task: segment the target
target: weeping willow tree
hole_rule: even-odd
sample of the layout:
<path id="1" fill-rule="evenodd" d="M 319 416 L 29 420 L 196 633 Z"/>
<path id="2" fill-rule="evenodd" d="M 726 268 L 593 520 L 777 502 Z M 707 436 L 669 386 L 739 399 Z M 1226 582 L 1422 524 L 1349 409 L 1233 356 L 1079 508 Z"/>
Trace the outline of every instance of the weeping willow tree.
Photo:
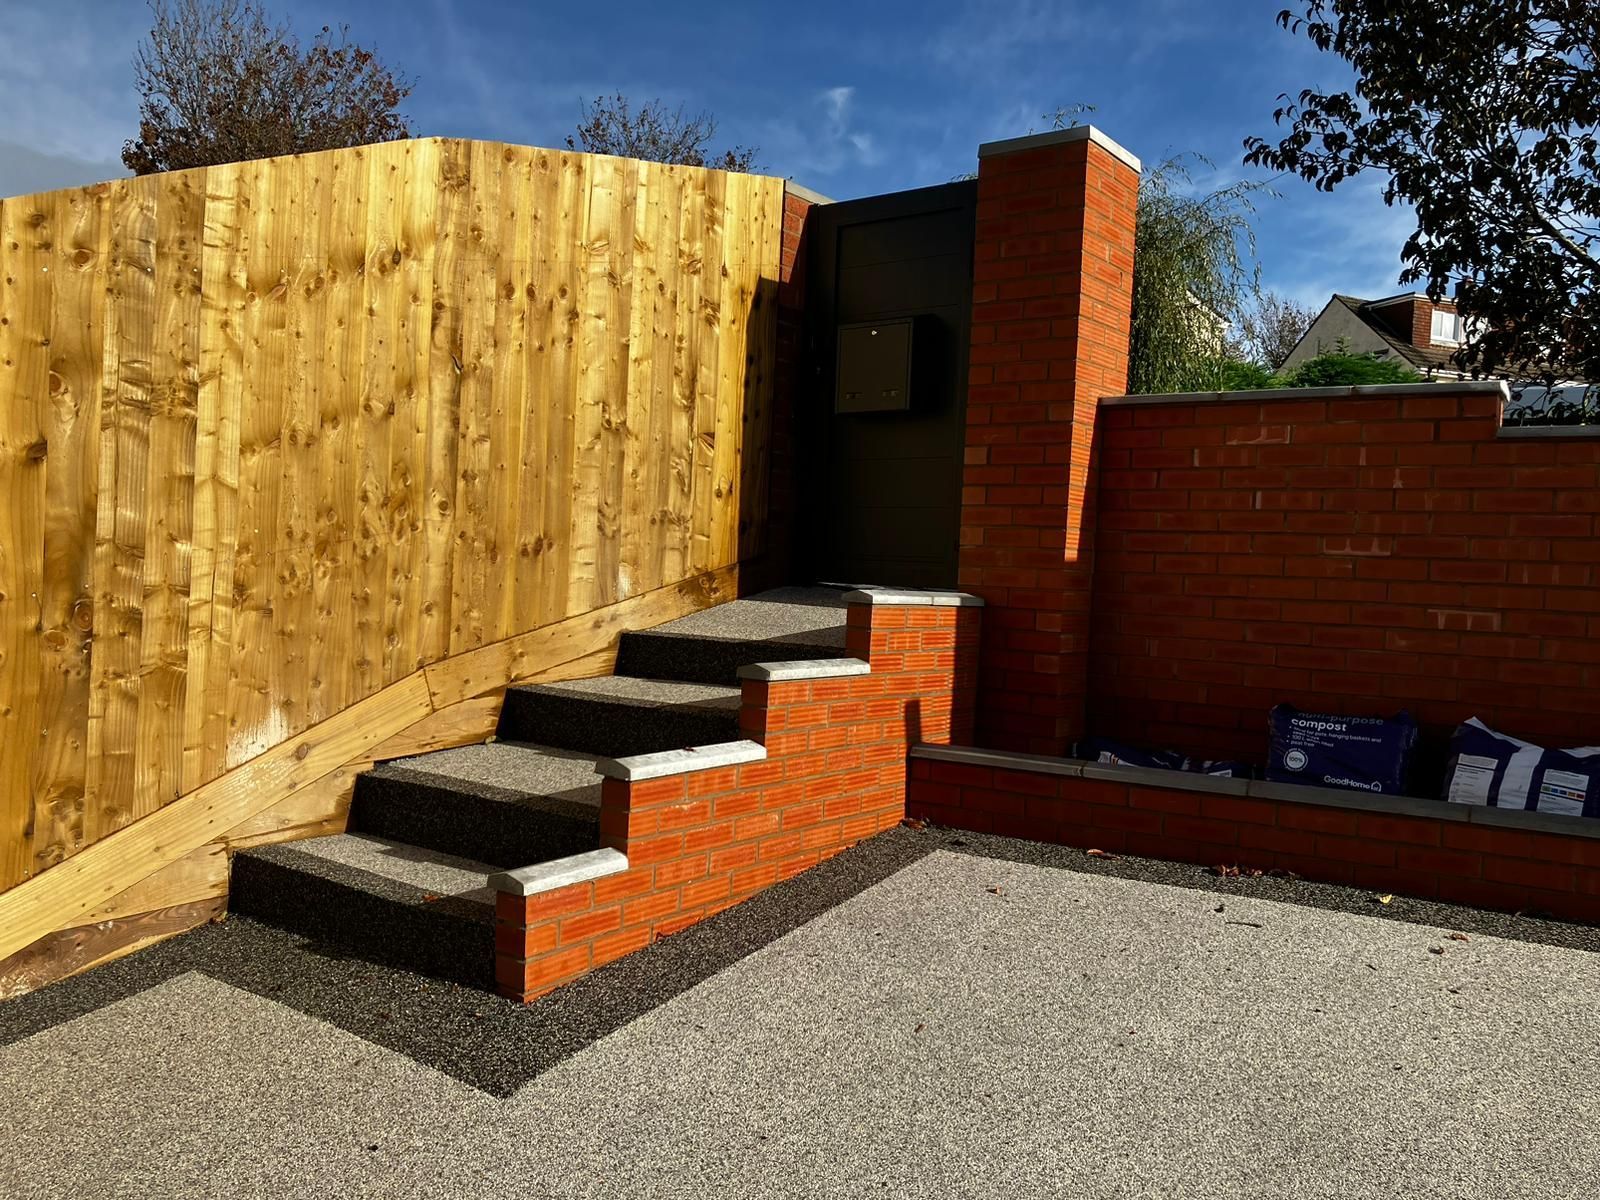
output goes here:
<path id="1" fill-rule="evenodd" d="M 1228 332 L 1258 285 L 1253 228 L 1254 197 L 1267 188 L 1265 182 L 1243 181 L 1198 196 L 1191 194 L 1193 177 L 1183 157 L 1171 158 L 1141 179 L 1137 216 L 1128 392 L 1138 394 L 1227 390 L 1236 364 Z M 1197 155 L 1192 160 L 1211 165 Z"/>

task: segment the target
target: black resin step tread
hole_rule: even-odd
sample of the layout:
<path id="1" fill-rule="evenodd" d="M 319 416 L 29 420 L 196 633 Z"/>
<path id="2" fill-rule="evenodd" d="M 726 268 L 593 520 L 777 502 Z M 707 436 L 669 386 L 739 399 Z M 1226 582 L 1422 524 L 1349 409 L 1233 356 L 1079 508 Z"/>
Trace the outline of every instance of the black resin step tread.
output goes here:
<path id="1" fill-rule="evenodd" d="M 486 880 L 493 866 L 369 835 L 349 833 L 249 849 L 233 856 L 229 908 L 372 961 L 487 988 L 493 986 L 494 901 Z"/>
<path id="2" fill-rule="evenodd" d="M 606 757 L 619 757 L 737 739 L 741 693 L 738 687 L 614 676 L 508 688 L 500 718 L 498 738 L 540 744 Z"/>
<path id="3" fill-rule="evenodd" d="M 496 868 L 513 868 L 594 849 L 599 845 L 600 777 L 594 772 L 595 756 L 547 747 L 499 741 L 394 760 L 381 764 L 356 778 L 349 828 L 488 863 Z"/>

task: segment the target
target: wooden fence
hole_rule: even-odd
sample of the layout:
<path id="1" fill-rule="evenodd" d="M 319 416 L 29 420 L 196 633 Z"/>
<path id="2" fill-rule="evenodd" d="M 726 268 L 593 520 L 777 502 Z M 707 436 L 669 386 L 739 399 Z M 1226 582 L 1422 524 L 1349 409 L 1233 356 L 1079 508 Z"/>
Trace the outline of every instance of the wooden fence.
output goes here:
<path id="1" fill-rule="evenodd" d="M 337 732 L 341 768 L 425 717 L 474 730 L 493 715 L 482 702 L 467 721 L 439 714 L 513 680 L 602 652 L 624 617 L 661 619 L 727 594 L 735 564 L 760 552 L 784 184 L 776 179 L 481 142 L 428 139 L 146 177 L 0 202 L 0 892 L 0 929 L 26 907 L 25 929 L 0 938 L 0 959 L 39 934 L 95 913 L 149 868 L 167 865 L 290 794 L 283 780 L 219 813 L 206 808 L 240 770 L 286 757 L 296 788 L 316 781 L 303 761 Z M 89 849 L 195 797 L 184 836 L 86 858 L 82 877 L 38 888 Z M 375 722 L 376 704 L 409 688 L 422 697 Z"/>

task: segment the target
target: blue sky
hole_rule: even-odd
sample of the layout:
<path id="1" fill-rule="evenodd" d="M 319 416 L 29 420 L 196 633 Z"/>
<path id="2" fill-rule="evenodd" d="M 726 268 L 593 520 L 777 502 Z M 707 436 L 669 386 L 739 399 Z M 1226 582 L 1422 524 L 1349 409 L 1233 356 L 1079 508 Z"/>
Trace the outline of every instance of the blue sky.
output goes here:
<path id="1" fill-rule="evenodd" d="M 1091 121 L 1150 164 L 1182 151 L 1198 151 L 1216 163 L 1202 186 L 1262 175 L 1241 165 L 1243 136 L 1270 132 L 1276 97 L 1309 86 L 1348 85 L 1344 64 L 1277 28 L 1273 18 L 1286 0 L 940 0 L 791 4 L 611 0 L 603 5 L 502 0 L 267 0 L 307 37 L 323 24 L 341 22 L 418 80 L 407 109 L 419 134 L 476 137 L 555 146 L 574 128 L 581 97 L 616 91 L 716 114 L 720 141 L 757 145 L 761 168 L 841 199 L 942 182 L 974 168 L 977 144 L 1047 126 L 1041 115 L 1065 104 L 1094 104 Z M 136 119 L 130 55 L 150 23 L 142 0 L 0 0 L 7 50 L 0 73 L 0 195 L 88 182 L 122 173 L 117 156 Z M 1369 297 L 1394 293 L 1409 215 L 1382 205 L 1378 179 L 1351 181 L 1330 195 L 1284 178 L 1278 198 L 1263 198 L 1257 224 L 1264 284 L 1319 306 L 1334 289 Z"/>

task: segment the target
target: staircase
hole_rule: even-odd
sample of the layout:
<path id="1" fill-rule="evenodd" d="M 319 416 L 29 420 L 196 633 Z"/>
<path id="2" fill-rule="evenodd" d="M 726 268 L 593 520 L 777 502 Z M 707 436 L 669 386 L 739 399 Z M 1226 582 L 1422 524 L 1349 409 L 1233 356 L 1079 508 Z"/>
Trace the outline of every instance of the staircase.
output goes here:
<path id="1" fill-rule="evenodd" d="M 595 760 L 738 739 L 740 667 L 750 663 L 846 657 L 843 592 L 824 588 L 783 588 L 708 609 L 652 630 L 622 634 L 613 676 L 508 688 L 494 741 L 387 762 L 357 777 L 346 833 L 241 851 L 233 860 L 229 908 L 360 958 L 486 988 L 493 987 L 494 894 L 486 887 L 487 875 L 599 848 L 600 785 Z"/>

